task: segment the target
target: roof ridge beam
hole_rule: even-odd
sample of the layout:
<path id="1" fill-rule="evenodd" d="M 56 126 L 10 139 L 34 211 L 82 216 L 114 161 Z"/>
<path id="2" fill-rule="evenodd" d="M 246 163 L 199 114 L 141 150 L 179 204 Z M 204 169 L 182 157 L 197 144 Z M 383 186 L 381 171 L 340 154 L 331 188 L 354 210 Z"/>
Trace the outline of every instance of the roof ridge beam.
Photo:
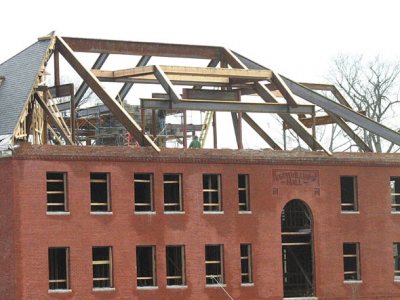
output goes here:
<path id="1" fill-rule="evenodd" d="M 178 44 L 156 43 L 144 42 L 122 41 L 115 40 L 93 39 L 66 37 L 61 37 L 69 46 L 73 51 L 78 52 L 100 53 L 119 54 L 131 55 L 150 56 L 173 57 L 208 59 L 220 59 L 220 47 L 211 46 L 191 45 Z"/>

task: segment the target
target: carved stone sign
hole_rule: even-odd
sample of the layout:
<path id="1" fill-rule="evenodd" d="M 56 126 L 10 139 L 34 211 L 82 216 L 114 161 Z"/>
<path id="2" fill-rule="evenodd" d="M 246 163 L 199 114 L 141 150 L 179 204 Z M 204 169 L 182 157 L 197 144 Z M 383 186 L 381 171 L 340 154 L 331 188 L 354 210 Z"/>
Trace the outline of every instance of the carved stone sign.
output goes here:
<path id="1" fill-rule="evenodd" d="M 319 188 L 319 170 L 284 170 L 274 169 L 272 171 L 273 187 L 288 186 L 304 186 L 312 188 Z"/>

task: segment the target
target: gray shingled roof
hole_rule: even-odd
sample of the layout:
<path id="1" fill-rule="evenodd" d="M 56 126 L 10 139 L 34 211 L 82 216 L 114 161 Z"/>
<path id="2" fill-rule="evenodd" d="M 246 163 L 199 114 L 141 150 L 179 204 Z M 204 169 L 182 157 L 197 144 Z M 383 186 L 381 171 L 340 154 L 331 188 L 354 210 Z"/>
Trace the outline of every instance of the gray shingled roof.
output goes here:
<path id="1" fill-rule="evenodd" d="M 18 120 L 18 119 L 22 112 L 25 104 L 29 97 L 35 82 L 37 76 L 44 59 L 47 51 L 50 45 L 51 39 L 38 41 L 0 65 L 0 76 L 6 77 L 0 86 L 0 135 L 5 135 L 12 134 Z"/>

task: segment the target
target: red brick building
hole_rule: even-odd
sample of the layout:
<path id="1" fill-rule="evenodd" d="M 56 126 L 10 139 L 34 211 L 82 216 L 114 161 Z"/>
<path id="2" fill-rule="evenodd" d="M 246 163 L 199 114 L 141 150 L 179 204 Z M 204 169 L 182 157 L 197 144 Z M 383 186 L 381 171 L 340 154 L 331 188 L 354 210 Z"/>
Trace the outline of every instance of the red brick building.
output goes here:
<path id="1" fill-rule="evenodd" d="M 400 145 L 400 133 L 372 120 L 363 112 L 356 111 L 336 87 L 326 84 L 300 83 L 283 76 L 225 47 L 103 40 L 62 37 L 49 34 L 0 65 L 0 299 L 247 299 L 400 299 L 400 154 L 376 154 L 377 146 L 359 136 L 355 127 L 380 139 L 383 148 L 397 152 Z M 342 135 L 332 141 L 344 145 L 354 153 L 334 153 L 317 138 L 318 126 L 337 126 Z M 82 80 L 79 86 L 62 82 L 61 72 L 68 64 Z M 125 57 L 126 68 L 114 70 L 101 70 L 107 59 L 108 69 L 120 65 Z M 148 85 L 130 99 L 132 86 L 139 84 Z M 234 150 L 219 149 L 225 139 Z M 287 142 L 286 131 L 297 140 L 295 144 Z M 131 63 L 135 57 L 139 60 L 134 68 Z M 331 92 L 332 99 L 319 91 Z M 51 85 L 47 74 L 54 74 Z M 198 119 L 188 118 L 198 113 Z"/>
<path id="2" fill-rule="evenodd" d="M 400 161 L 397 155 L 367 154 L 340 154 L 330 157 L 322 153 L 237 150 L 164 150 L 157 154 L 153 150 L 107 147 L 30 146 L 26 145 L 14 151 L 13 156 L 0 159 L 1 267 L 0 291 L 2 299 L 230 299 L 221 287 L 234 299 L 281 299 L 284 295 L 284 275 L 288 276 L 287 292 L 293 291 L 290 281 L 307 296 L 313 295 L 321 299 L 398 299 L 400 295 L 400 283 L 396 281 L 400 266 L 393 263 L 394 249 L 400 242 L 398 231 L 400 224 L 395 204 L 391 200 L 391 181 L 398 182 Z M 94 191 L 91 187 L 91 174 L 107 174 L 109 207 L 104 211 L 97 211 L 92 204 Z M 49 174 L 65 174 L 65 208 L 55 210 L 49 197 Z M 49 287 L 49 249 L 66 249 L 66 263 L 67 273 L 58 273 L 58 283 Z M 181 197 L 180 208 L 171 210 L 167 204 L 167 186 L 165 174 L 179 174 Z M 296 223 L 297 229 L 289 231 L 289 218 L 295 219 L 302 213 L 298 208 L 287 212 L 283 220 L 282 212 L 289 201 L 297 199 L 307 207 L 311 226 Z M 93 279 L 95 262 L 93 247 L 110 247 L 110 256 L 102 261 L 108 269 L 102 276 L 109 277 L 109 281 L 97 282 Z M 135 193 L 142 193 L 140 185 L 147 180 L 135 180 L 138 174 L 150 174 L 151 208 L 142 210 Z M 343 198 L 344 177 L 354 179 L 355 206 L 350 208 Z M 206 193 L 215 188 L 218 192 L 218 209 L 208 210 Z M 218 175 L 217 186 L 206 186 L 204 174 Z M 167 246 L 182 246 L 182 253 L 167 258 Z M 151 267 L 147 266 L 146 256 L 136 250 L 142 246 L 150 247 Z M 168 270 L 168 261 L 179 258 L 183 264 L 173 267 L 180 269 L 178 273 Z M 289 277 L 294 274 L 312 281 L 311 285 Z M 240 186 L 246 193 L 246 207 L 241 206 Z M 289 258 L 290 252 L 296 254 L 303 271 L 298 268 L 296 261 Z M 222 285 L 208 281 L 206 275 L 214 275 Z M 143 274 L 138 274 L 140 259 L 146 262 L 142 267 Z M 246 184 L 237 180 L 240 175 L 246 175 Z M 220 246 L 211 250 L 206 254 L 206 246 Z M 311 255 L 306 254 L 305 247 L 311 247 Z M 206 269 L 206 260 L 210 264 L 217 264 Z M 152 277 L 147 282 L 140 277 Z M 349 262 L 353 254 L 356 262 Z M 356 244 L 356 253 L 351 246 Z"/>

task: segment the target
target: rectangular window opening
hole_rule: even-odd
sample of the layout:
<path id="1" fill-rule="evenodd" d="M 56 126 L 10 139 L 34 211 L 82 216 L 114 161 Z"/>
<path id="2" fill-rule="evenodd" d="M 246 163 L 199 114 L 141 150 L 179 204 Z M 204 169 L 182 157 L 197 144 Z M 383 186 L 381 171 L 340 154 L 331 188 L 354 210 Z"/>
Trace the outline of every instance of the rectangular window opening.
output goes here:
<path id="1" fill-rule="evenodd" d="M 164 210 L 167 211 L 183 211 L 182 193 L 181 188 L 181 174 L 164 174 Z"/>
<path id="2" fill-rule="evenodd" d="M 249 194 L 249 176 L 246 174 L 239 174 L 238 177 L 238 185 L 239 205 L 239 211 L 250 211 Z"/>
<path id="3" fill-rule="evenodd" d="M 249 244 L 241 244 L 240 246 L 241 260 L 241 283 L 251 283 L 253 282 L 252 273 L 252 256 L 251 245 Z"/>
<path id="4" fill-rule="evenodd" d="M 400 243 L 394 243 L 393 245 L 393 249 L 394 267 L 394 277 L 396 280 L 400 280 Z"/>
<path id="5" fill-rule="evenodd" d="M 113 287 L 112 268 L 112 247 L 107 246 L 105 247 L 93 247 L 92 250 L 93 279 L 93 288 L 109 288 Z"/>
<path id="6" fill-rule="evenodd" d="M 153 174 L 145 173 L 134 173 L 134 182 L 135 212 L 149 212 L 154 211 L 153 198 Z"/>
<path id="7" fill-rule="evenodd" d="M 357 280 L 361 280 L 360 265 L 360 250 L 359 243 L 344 243 L 343 246 L 343 250 L 344 272 L 344 280 L 347 281 Z"/>
<path id="8" fill-rule="evenodd" d="M 110 194 L 109 190 L 110 188 L 109 179 L 110 177 L 108 173 L 90 173 L 90 177 L 91 199 L 91 212 L 107 212 L 111 211 L 111 207 Z"/>
<path id="9" fill-rule="evenodd" d="M 48 251 L 49 275 L 49 289 L 52 290 L 65 289 L 69 289 L 69 248 L 49 248 Z"/>
<path id="10" fill-rule="evenodd" d="M 68 211 L 67 205 L 66 184 L 66 177 L 67 177 L 66 173 L 58 172 L 46 172 L 47 198 L 47 212 L 64 212 Z"/>
<path id="11" fill-rule="evenodd" d="M 216 211 L 222 211 L 221 192 L 220 174 L 203 174 L 203 209 L 205 212 Z"/>
<path id="12" fill-rule="evenodd" d="M 341 176 L 340 178 L 341 192 L 341 210 L 344 211 L 358 211 L 357 196 L 357 177 L 353 176 Z"/>
<path id="13" fill-rule="evenodd" d="M 137 287 L 156 286 L 155 267 L 155 246 L 136 246 L 136 253 L 137 275 Z"/>
<path id="14" fill-rule="evenodd" d="M 223 245 L 205 245 L 205 256 L 206 278 L 206 285 L 210 285 L 224 284 L 224 277 L 223 254 Z"/>
<path id="15" fill-rule="evenodd" d="M 390 177 L 390 181 L 391 197 L 391 208 L 392 212 L 396 212 L 400 211 L 400 177 Z"/>
<path id="16" fill-rule="evenodd" d="M 184 246 L 166 246 L 166 254 L 167 276 L 167 286 L 185 285 L 185 265 Z"/>

